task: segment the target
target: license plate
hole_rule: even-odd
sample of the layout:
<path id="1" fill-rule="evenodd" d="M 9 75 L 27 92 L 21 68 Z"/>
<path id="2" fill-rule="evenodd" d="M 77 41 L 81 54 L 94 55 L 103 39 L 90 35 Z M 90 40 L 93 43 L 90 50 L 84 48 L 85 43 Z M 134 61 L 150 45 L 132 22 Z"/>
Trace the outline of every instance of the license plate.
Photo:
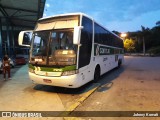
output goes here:
<path id="1" fill-rule="evenodd" d="M 44 82 L 48 83 L 52 83 L 52 81 L 48 79 L 43 79 Z"/>

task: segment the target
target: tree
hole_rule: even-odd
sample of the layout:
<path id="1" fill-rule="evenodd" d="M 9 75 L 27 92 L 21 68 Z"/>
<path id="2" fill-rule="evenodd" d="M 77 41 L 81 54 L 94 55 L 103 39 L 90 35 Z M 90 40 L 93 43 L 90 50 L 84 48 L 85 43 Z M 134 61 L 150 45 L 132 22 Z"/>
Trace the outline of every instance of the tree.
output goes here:
<path id="1" fill-rule="evenodd" d="M 124 41 L 125 51 L 128 52 L 143 52 L 145 55 L 145 52 L 147 52 L 154 48 L 160 47 L 160 21 L 157 21 L 156 24 L 156 26 L 150 29 L 146 27 L 142 26 L 141 25 L 141 30 L 133 32 L 127 32 L 127 37 L 125 37 L 129 39 L 129 40 L 125 41 L 127 40 Z M 127 44 L 132 44 L 127 42 L 129 42 L 130 38 L 132 39 L 134 44 L 132 46 Z M 120 33 L 117 31 L 112 31 L 116 34 L 120 36 Z M 129 47 L 130 46 L 132 47 Z"/>
<path id="2" fill-rule="evenodd" d="M 152 35 L 151 33 L 151 40 L 152 40 L 151 44 L 151 48 L 155 47 L 160 46 L 160 26 L 157 26 L 151 29 L 151 31 Z"/>
<path id="3" fill-rule="evenodd" d="M 130 52 L 130 53 L 135 51 L 135 41 L 131 39 L 125 39 L 124 42 L 124 47 L 126 52 Z"/>
<path id="4" fill-rule="evenodd" d="M 157 21 L 156 24 L 158 26 L 160 26 L 160 21 Z"/>
<path id="5" fill-rule="evenodd" d="M 145 28 L 144 26 L 141 26 L 141 35 L 143 43 L 143 52 L 145 56 L 146 50 L 147 49 L 151 48 L 150 47 L 150 43 L 151 41 L 150 37 L 151 33 L 149 28 Z"/>

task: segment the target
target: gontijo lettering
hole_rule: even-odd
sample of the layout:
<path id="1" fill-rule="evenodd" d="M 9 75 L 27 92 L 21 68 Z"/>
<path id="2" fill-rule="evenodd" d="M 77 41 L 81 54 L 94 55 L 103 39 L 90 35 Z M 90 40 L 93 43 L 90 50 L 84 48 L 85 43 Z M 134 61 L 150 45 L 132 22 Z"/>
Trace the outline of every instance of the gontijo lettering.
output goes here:
<path id="1" fill-rule="evenodd" d="M 100 54 L 109 54 L 110 53 L 110 49 L 106 48 L 100 48 Z"/>

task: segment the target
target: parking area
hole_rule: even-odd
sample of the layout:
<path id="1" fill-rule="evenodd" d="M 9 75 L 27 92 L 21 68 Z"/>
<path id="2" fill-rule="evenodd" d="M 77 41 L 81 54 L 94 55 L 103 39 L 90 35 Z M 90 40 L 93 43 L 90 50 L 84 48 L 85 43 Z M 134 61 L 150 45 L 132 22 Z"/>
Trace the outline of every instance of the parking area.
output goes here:
<path id="1" fill-rule="evenodd" d="M 77 107 L 79 105 L 75 105 L 80 98 L 86 99 L 93 91 L 92 90 L 98 86 L 96 84 L 90 83 L 80 88 L 76 89 L 71 89 L 56 87 L 53 86 L 39 85 L 32 84 L 28 77 L 28 64 L 20 66 L 15 66 L 15 68 L 11 69 L 11 72 L 12 80 L 3 81 L 3 74 L 0 74 L 0 97 L 1 95 L 0 104 L 0 111 L 62 111 L 58 113 L 60 113 L 64 111 L 73 109 Z"/>
<path id="2" fill-rule="evenodd" d="M 99 81 L 101 85 L 100 86 L 86 101 L 84 101 L 82 105 L 78 107 L 75 111 L 91 111 L 93 112 L 83 112 L 83 116 L 87 116 L 82 118 L 84 120 L 105 120 L 103 119 L 112 120 L 159 120 L 160 114 L 160 101 L 160 63 L 160 57 L 147 57 L 125 56 L 125 63 L 120 69 L 116 69 L 111 71 L 103 76 L 102 77 Z M 157 115 L 153 117 L 147 117 L 146 115 L 147 113 L 151 113 L 155 115 Z M 139 114 L 137 117 L 133 117 L 134 113 Z M 144 117 L 142 116 L 144 111 Z M 107 117 L 101 117 L 103 116 L 109 116 Z M 96 111 L 100 111 L 101 112 L 96 112 Z M 109 112 L 104 112 L 107 111 Z M 97 117 L 92 117 L 95 116 Z M 117 116 L 119 117 L 114 117 Z M 128 116 L 130 117 L 125 117 Z"/>
<path id="3" fill-rule="evenodd" d="M 160 67 L 159 63 L 160 57 L 138 57 L 126 56 L 125 59 L 125 64 L 119 69 L 115 69 L 102 76 L 98 83 L 89 83 L 80 88 L 76 89 L 69 89 L 51 86 L 41 85 L 35 85 L 28 79 L 27 65 L 17 66 L 11 70 L 12 80 L 3 81 L 3 76 L 4 75 L 0 74 L 0 97 L 1 95 L 0 104 L 0 111 L 47 111 L 56 112 L 58 116 L 65 111 L 127 111 L 159 111 L 159 105 L 160 92 L 159 94 L 160 77 L 159 70 L 160 72 Z M 92 117 L 93 113 L 90 117 L 79 118 L 77 119 L 90 120 L 103 120 L 103 117 Z M 107 117 L 108 120 L 128 120 L 127 116 L 124 118 L 122 117 L 118 118 L 114 117 Z M 59 117 L 53 118 L 52 115 L 47 115 L 49 116 L 41 119 L 50 120 L 56 119 L 60 120 L 65 118 Z M 135 117 L 134 117 L 128 119 L 135 120 L 139 119 L 142 120 L 147 120 L 152 119 L 150 118 L 146 118 L 142 119 Z M 22 120 L 26 120 L 26 118 L 18 118 Z M 158 116 L 157 118 L 152 118 L 154 120 L 158 120 Z M 2 118 L 5 120 L 9 120 L 9 118 Z M 17 120 L 15 117 L 10 120 Z M 87 112 L 83 112 L 87 116 Z M 33 118 L 38 120 L 41 118 Z"/>

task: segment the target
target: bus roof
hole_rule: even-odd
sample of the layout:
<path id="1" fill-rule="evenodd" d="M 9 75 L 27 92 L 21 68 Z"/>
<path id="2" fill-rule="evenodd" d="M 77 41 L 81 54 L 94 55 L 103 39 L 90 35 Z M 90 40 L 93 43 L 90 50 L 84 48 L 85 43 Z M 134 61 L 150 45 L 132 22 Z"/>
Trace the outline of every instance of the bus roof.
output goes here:
<path id="1" fill-rule="evenodd" d="M 84 13 L 80 12 L 75 12 L 77 13 L 72 13 L 60 14 L 52 16 L 44 17 L 45 18 L 41 18 L 37 21 L 42 21 L 50 19 L 57 17 L 62 17 L 69 16 L 78 15 L 87 17 L 92 20 L 99 25 L 110 32 L 111 33 L 120 38 L 121 39 L 120 37 L 111 31 L 109 30 L 101 24 L 97 22 L 91 17 Z"/>
<path id="2" fill-rule="evenodd" d="M 74 13 L 60 14 L 56 15 L 42 18 L 41 17 L 38 21 L 49 19 L 56 17 L 70 16 L 77 15 L 85 16 L 92 20 L 93 20 L 93 18 L 83 13 L 79 12 L 75 13 Z"/>

